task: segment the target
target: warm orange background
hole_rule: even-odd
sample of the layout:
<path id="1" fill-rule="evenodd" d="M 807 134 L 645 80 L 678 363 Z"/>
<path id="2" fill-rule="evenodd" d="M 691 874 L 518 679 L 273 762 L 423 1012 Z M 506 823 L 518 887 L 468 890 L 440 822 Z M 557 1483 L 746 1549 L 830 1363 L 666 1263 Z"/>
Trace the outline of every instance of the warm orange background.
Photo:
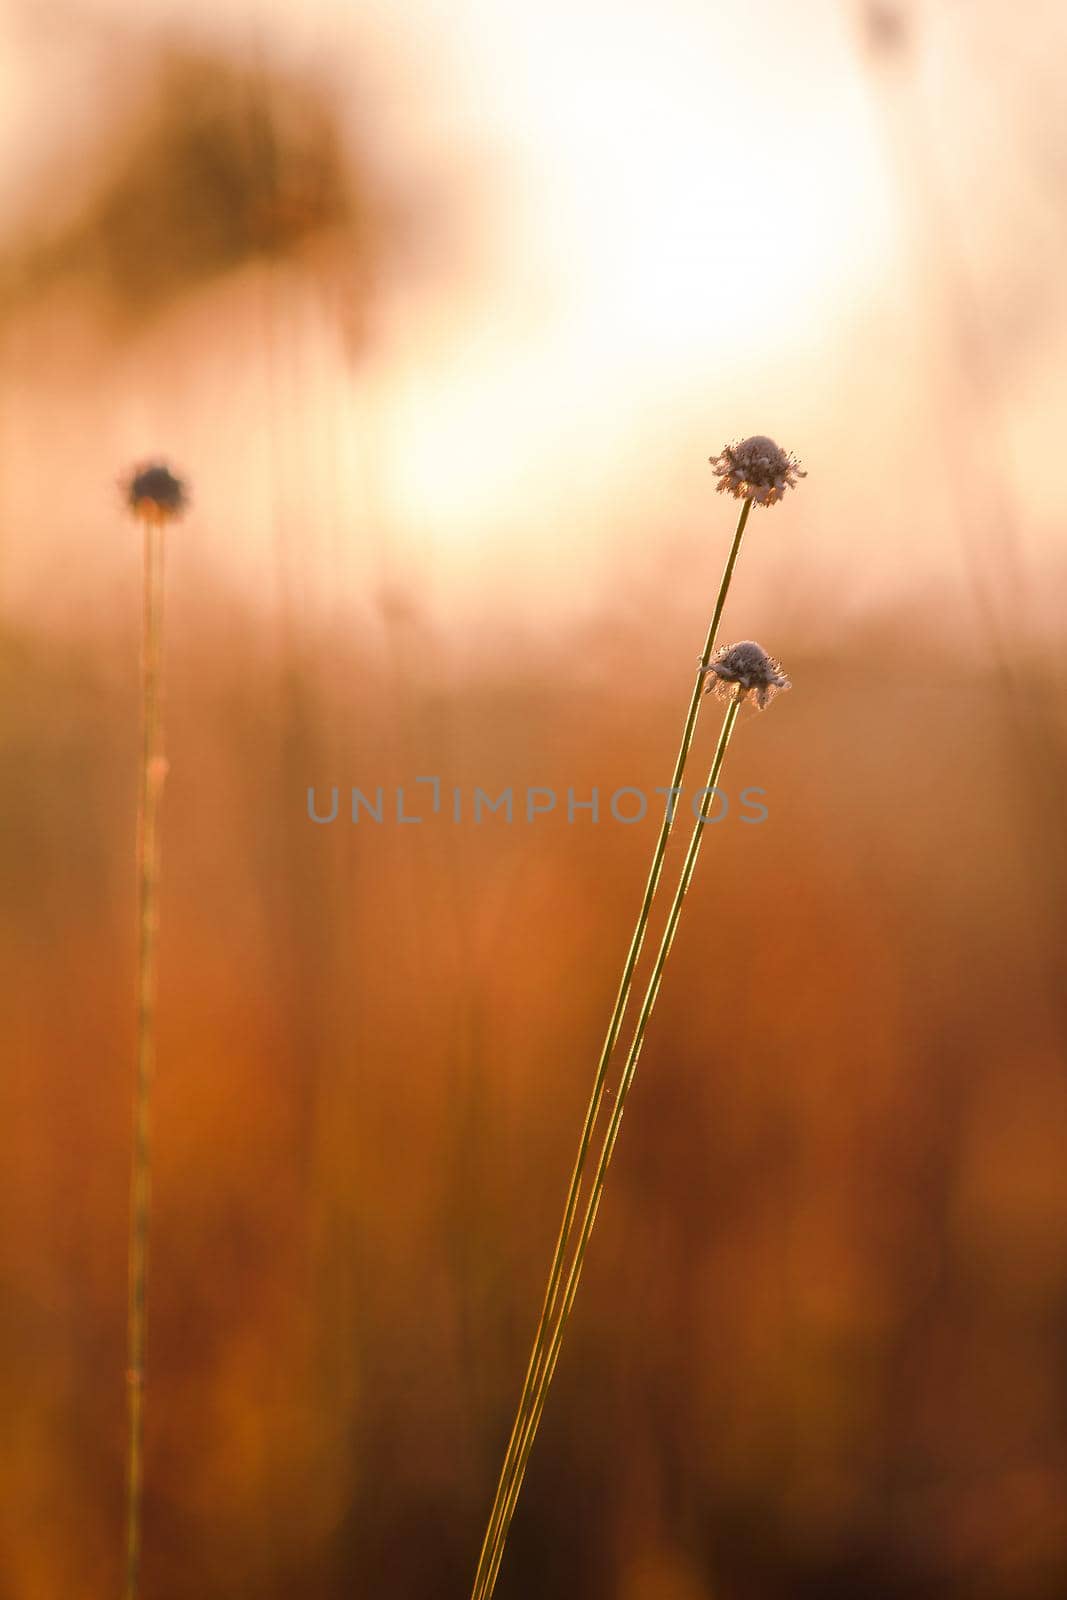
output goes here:
<path id="1" fill-rule="evenodd" d="M 121 1547 L 126 1218 L 132 1080 L 140 546 L 115 480 L 157 452 L 190 478 L 194 509 L 168 536 L 166 789 L 150 1320 L 144 1593 L 148 1600 L 465 1596 L 518 1388 L 594 1063 L 644 879 L 655 823 L 309 824 L 307 785 L 575 786 L 665 785 L 733 519 L 705 460 L 730 437 L 771 432 L 810 472 L 781 507 L 753 514 L 722 637 L 756 637 L 786 662 L 795 690 L 739 728 L 724 787 L 765 786 L 769 823 L 721 826 L 707 842 L 654 1020 L 497 1593 L 630 1600 L 1058 1600 L 1067 1590 L 1067 1061 L 1062 381 L 1067 345 L 1064 24 L 1059 6 L 664 0 L 386 0 L 273 14 L 252 5 L 113 4 L 9 11 L 0 30 L 0 762 L 0 1128 L 0 1598 L 74 1600 L 118 1593 Z M 695 761 L 706 768 L 716 717 L 704 714 Z"/>

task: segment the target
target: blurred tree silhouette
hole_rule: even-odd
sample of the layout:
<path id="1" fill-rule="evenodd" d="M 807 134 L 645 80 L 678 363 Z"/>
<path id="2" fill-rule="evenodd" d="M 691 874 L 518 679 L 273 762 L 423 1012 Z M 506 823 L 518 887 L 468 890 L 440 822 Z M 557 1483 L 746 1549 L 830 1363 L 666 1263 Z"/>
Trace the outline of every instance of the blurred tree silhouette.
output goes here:
<path id="1" fill-rule="evenodd" d="M 72 204 L 59 196 L 72 185 L 69 169 L 44 180 L 36 209 L 36 244 L 11 246 L 4 267 L 9 296 L 20 300 L 65 279 L 91 285 L 120 322 L 159 316 L 176 298 L 253 260 L 291 258 L 315 243 L 343 253 L 349 285 L 361 302 L 370 291 L 392 219 L 366 162 L 360 160 L 346 131 L 334 88 L 318 77 L 266 64 L 242 65 L 221 54 L 184 46 L 168 46 L 132 78 L 139 86 L 135 101 L 90 154 L 83 191 Z"/>

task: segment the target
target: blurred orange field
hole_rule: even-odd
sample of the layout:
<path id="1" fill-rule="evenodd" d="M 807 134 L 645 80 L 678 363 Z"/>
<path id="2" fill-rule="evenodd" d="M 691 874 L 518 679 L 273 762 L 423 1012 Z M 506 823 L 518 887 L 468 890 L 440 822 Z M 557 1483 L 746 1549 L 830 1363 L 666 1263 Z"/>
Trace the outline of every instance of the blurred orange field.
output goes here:
<path id="1" fill-rule="evenodd" d="M 0 1210 L 0 1600 L 88 1600 L 121 1593 L 131 1095 L 135 1061 L 140 539 L 115 482 L 152 452 L 189 474 L 192 509 L 168 530 L 163 801 L 142 1588 L 146 1600 L 467 1596 L 521 1381 L 578 1131 L 659 819 L 613 819 L 612 792 L 665 785 L 734 519 L 705 460 L 729 438 L 769 427 L 809 470 L 782 506 L 754 510 L 720 637 L 760 640 L 787 665 L 792 692 L 740 719 L 723 775 L 731 814 L 709 831 L 666 974 L 496 1592 L 504 1600 L 1061 1600 L 1067 1592 L 1067 848 L 1067 672 L 1063 652 L 1062 356 L 1067 298 L 1046 243 L 1063 235 L 1062 113 L 1015 99 L 1034 56 L 1005 6 L 987 0 L 955 34 L 943 6 L 813 6 L 809 36 L 771 0 L 757 19 L 805 51 L 825 114 L 773 75 L 752 170 L 768 180 L 791 135 L 825 164 L 785 218 L 780 252 L 759 219 L 748 285 L 742 239 L 701 306 L 696 289 L 726 236 L 671 228 L 703 162 L 698 212 L 745 204 L 743 149 L 714 164 L 741 96 L 704 103 L 691 64 L 745 47 L 746 7 L 624 4 L 615 45 L 599 0 L 529 18 L 517 5 L 372 5 L 359 28 L 325 0 L 271 37 L 236 6 L 177 35 L 155 4 L 142 34 L 119 1 L 80 16 L 72 68 L 27 11 L 10 30 L 49 105 L 76 79 L 89 109 L 123 73 L 153 93 L 116 100 L 94 145 L 76 107 L 40 162 L 34 205 L 8 175 L 0 256 L 0 986 Z M 937 165 L 976 158 L 990 134 L 981 106 L 1013 132 L 963 223 L 939 209 Z M 633 89 L 623 151 L 653 122 L 648 168 L 630 169 L 654 236 L 625 253 L 631 216 L 604 143 Z M 574 151 L 554 211 L 553 91 Z M 705 701 L 691 772 L 707 771 L 719 717 Z M 512 787 L 516 814 L 474 817 L 469 797 Z M 383 819 L 349 817 L 349 791 L 382 787 Z M 862 209 L 823 238 L 835 183 Z M 764 790 L 765 823 L 742 822 L 744 788 Z M 556 808 L 528 820 L 526 789 L 553 789 Z M 757 317 L 793 284 L 796 315 Z M 967 75 L 999 60 L 987 103 Z M 835 166 L 834 142 L 854 123 L 857 147 Z M 975 116 L 945 133 L 936 105 Z M 599 790 L 601 817 L 566 808 Z M 367 97 L 345 107 L 356 60 Z M 496 51 L 502 81 L 475 78 Z"/>

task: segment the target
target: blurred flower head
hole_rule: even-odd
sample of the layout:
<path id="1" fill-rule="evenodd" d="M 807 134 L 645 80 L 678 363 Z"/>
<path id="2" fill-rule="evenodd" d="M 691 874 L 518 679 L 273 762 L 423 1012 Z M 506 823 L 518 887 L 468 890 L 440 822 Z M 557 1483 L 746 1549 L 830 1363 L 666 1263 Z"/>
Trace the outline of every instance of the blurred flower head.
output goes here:
<path id="1" fill-rule="evenodd" d="M 909 42 L 909 17 L 905 8 L 880 0 L 870 0 L 861 9 L 861 22 L 865 29 L 867 43 L 873 54 L 887 57 L 905 52 Z"/>
<path id="2" fill-rule="evenodd" d="M 795 487 L 797 479 L 807 475 L 799 466 L 796 458 L 786 453 L 772 440 L 765 436 L 752 436 L 740 442 L 725 446 L 720 455 L 709 458 L 719 479 L 718 492 L 728 492 L 740 499 L 752 498 L 761 505 L 770 506 L 782 498 L 786 488 Z"/>
<path id="3" fill-rule="evenodd" d="M 128 505 L 135 515 L 148 520 L 162 522 L 181 516 L 188 506 L 188 497 L 184 483 L 163 463 L 148 463 L 139 466 L 123 485 Z"/>
<path id="4" fill-rule="evenodd" d="M 707 692 L 714 691 L 721 699 L 742 701 L 752 693 L 759 710 L 764 709 L 777 692 L 791 689 L 791 682 L 778 661 L 769 656 L 756 641 L 743 641 L 734 645 L 721 647 L 714 660 L 703 670 L 710 675 Z"/>

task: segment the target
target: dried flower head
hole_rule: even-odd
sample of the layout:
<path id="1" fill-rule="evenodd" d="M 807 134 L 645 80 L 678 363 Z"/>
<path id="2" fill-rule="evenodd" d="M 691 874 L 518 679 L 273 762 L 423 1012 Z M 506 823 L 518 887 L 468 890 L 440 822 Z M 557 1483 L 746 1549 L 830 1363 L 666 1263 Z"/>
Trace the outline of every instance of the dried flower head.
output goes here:
<path id="1" fill-rule="evenodd" d="M 772 440 L 765 436 L 753 436 L 740 442 L 725 446 L 720 455 L 709 458 L 719 479 L 718 492 L 727 492 L 740 499 L 751 498 L 761 505 L 770 506 L 782 498 L 786 488 L 795 487 L 798 479 L 807 475 L 799 466 L 796 458 L 786 453 Z"/>
<path id="2" fill-rule="evenodd" d="M 187 509 L 188 498 L 185 486 L 163 463 L 149 463 L 138 467 L 124 485 L 127 503 L 134 514 L 147 520 L 162 522 L 178 517 Z"/>
<path id="3" fill-rule="evenodd" d="M 756 641 L 743 641 L 734 645 L 721 647 L 714 660 L 702 670 L 710 675 L 707 692 L 714 691 L 720 698 L 742 702 L 751 692 L 759 710 L 764 709 L 776 693 L 791 688 L 791 682 L 778 661 L 769 656 Z"/>

